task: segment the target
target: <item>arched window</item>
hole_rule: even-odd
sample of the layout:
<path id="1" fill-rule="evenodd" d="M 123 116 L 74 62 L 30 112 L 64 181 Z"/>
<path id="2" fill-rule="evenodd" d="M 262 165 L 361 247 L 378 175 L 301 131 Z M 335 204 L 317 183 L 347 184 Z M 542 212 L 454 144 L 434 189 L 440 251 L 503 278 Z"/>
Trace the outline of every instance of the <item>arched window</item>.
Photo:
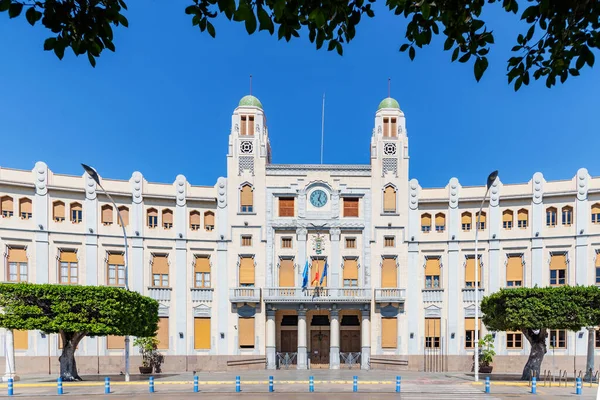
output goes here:
<path id="1" fill-rule="evenodd" d="M 0 208 L 2 215 L 3 218 L 9 218 L 13 216 L 13 201 L 12 197 L 8 196 L 4 196 L 0 198 Z"/>
<path id="2" fill-rule="evenodd" d="M 521 209 L 519 210 L 518 211 L 518 227 L 523 229 L 528 227 L 528 211 L 525 209 Z"/>
<path id="3" fill-rule="evenodd" d="M 562 209 L 562 225 L 568 226 L 572 225 L 573 219 L 573 208 L 570 206 L 564 206 Z"/>
<path id="4" fill-rule="evenodd" d="M 101 221 L 103 225 L 112 225 L 113 223 L 113 207 L 110 205 L 106 204 L 101 207 Z"/>
<path id="5" fill-rule="evenodd" d="M 147 226 L 152 229 L 157 227 L 158 225 L 158 213 L 156 209 L 154 208 L 149 208 L 147 211 Z"/>
<path id="6" fill-rule="evenodd" d="M 384 213 L 395 213 L 396 211 L 396 191 L 393 186 L 388 186 L 384 189 L 383 198 L 383 209 Z"/>
<path id="7" fill-rule="evenodd" d="M 600 224 L 600 203 L 595 203 L 597 204 L 592 205 L 591 209 L 591 213 L 592 223 L 596 224 Z"/>
<path id="8" fill-rule="evenodd" d="M 32 217 L 32 200 L 28 198 L 23 198 L 19 199 L 19 214 L 21 219 L 31 219 Z"/>
<path id="9" fill-rule="evenodd" d="M 472 214 L 469 212 L 463 212 L 461 215 L 461 222 L 462 230 L 465 231 L 469 231 L 471 230 L 472 222 Z"/>
<path id="10" fill-rule="evenodd" d="M 479 211 L 476 215 L 477 220 L 478 218 L 479 223 L 478 230 L 485 230 L 486 226 L 486 213 L 482 211 L 481 214 L 480 218 L 479 215 Z"/>
<path id="11" fill-rule="evenodd" d="M 425 213 L 421 215 L 421 228 L 422 232 L 427 233 L 431 231 L 431 214 L 427 213 Z"/>
<path id="12" fill-rule="evenodd" d="M 546 225 L 550 227 L 553 227 L 557 225 L 557 209 L 554 207 L 550 207 L 546 209 Z"/>
<path id="13" fill-rule="evenodd" d="M 129 223 L 129 211 L 128 207 L 124 206 L 120 206 L 118 209 L 120 215 L 123 220 L 123 223 L 125 227 L 127 227 Z M 117 221 L 119 225 L 121 225 L 121 221 L 117 218 Z"/>
<path id="14" fill-rule="evenodd" d="M 71 220 L 72 223 L 77 224 L 82 222 L 82 206 L 79 202 L 75 202 L 70 204 Z"/>
<path id="15" fill-rule="evenodd" d="M 514 215 L 512 210 L 505 210 L 502 215 L 503 223 L 503 228 L 508 230 L 512 229 L 513 225 L 513 217 Z"/>
<path id="16" fill-rule="evenodd" d="M 172 210 L 168 209 L 164 209 L 162 212 L 162 224 L 164 229 L 171 229 L 173 226 L 173 214 Z"/>
<path id="17" fill-rule="evenodd" d="M 245 213 L 253 213 L 253 192 L 252 188 L 248 183 L 242 186 L 240 193 L 240 212 Z"/>
<path id="18" fill-rule="evenodd" d="M 211 211 L 206 211 L 204 214 L 204 223 L 205 229 L 206 231 L 210 231 L 214 230 L 215 224 L 215 216 L 213 212 Z"/>
<path id="19" fill-rule="evenodd" d="M 435 215 L 435 228 L 436 232 L 444 232 L 445 230 L 445 214 L 440 212 Z"/>
<path id="20" fill-rule="evenodd" d="M 240 120 L 240 135 L 245 136 L 249 136 L 254 135 L 254 116 L 252 115 L 241 115 Z"/>
<path id="21" fill-rule="evenodd" d="M 65 220 L 65 206 L 64 202 L 60 201 L 56 201 L 54 202 L 53 203 L 53 220 L 56 222 L 61 222 Z"/>
<path id="22" fill-rule="evenodd" d="M 200 229 L 201 224 L 201 220 L 199 211 L 194 210 L 190 212 L 190 228 L 192 231 L 196 231 Z"/>
<path id="23" fill-rule="evenodd" d="M 383 120 L 383 137 L 397 137 L 397 120 L 396 118 L 392 118 L 384 117 Z"/>

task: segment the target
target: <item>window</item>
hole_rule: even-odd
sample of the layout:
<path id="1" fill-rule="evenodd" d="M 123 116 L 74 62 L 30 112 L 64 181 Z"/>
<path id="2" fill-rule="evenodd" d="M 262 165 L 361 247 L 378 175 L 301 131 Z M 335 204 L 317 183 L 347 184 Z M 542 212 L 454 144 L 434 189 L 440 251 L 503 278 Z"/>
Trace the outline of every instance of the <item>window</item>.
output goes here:
<path id="1" fill-rule="evenodd" d="M 254 116 L 252 115 L 242 115 L 241 118 L 240 135 L 245 136 L 254 135 Z"/>
<path id="2" fill-rule="evenodd" d="M 149 228 L 153 229 L 157 227 L 158 225 L 158 213 L 156 209 L 152 208 L 151 208 L 147 210 L 147 224 Z"/>
<path id="3" fill-rule="evenodd" d="M 397 325 L 397 317 L 382 317 L 381 338 L 382 348 L 387 349 L 385 348 L 394 349 L 397 347 Z"/>
<path id="4" fill-rule="evenodd" d="M 561 254 L 551 254 L 550 267 L 550 285 L 555 286 L 561 286 L 566 284 L 566 275 L 567 269 L 566 252 Z"/>
<path id="5" fill-rule="evenodd" d="M 194 320 L 194 349 L 203 350 L 207 350 L 211 348 L 211 318 L 203 318 L 195 317 Z"/>
<path id="6" fill-rule="evenodd" d="M 440 318 L 425 318 L 425 348 L 440 348 L 441 328 Z"/>
<path id="7" fill-rule="evenodd" d="M 210 258 L 207 256 L 196 256 L 195 260 L 194 271 L 194 283 L 196 288 L 210 288 L 211 286 Z"/>
<path id="8" fill-rule="evenodd" d="M 212 211 L 208 211 L 204 213 L 204 221 L 205 229 L 206 231 L 210 231 L 214 230 L 215 224 L 215 219 L 214 214 Z"/>
<path id="9" fill-rule="evenodd" d="M 284 248 L 292 248 L 292 238 L 290 237 L 283 237 L 281 240 L 281 247 Z"/>
<path id="10" fill-rule="evenodd" d="M 242 235 L 241 238 L 241 246 L 248 247 L 248 246 L 252 246 L 252 236 L 250 235 Z"/>
<path id="11" fill-rule="evenodd" d="M 109 253 L 107 262 L 108 266 L 107 275 L 107 284 L 110 286 L 125 286 L 125 268 L 124 257 L 123 253 Z"/>
<path id="12" fill-rule="evenodd" d="M 503 228 L 508 230 L 512 229 L 513 225 L 513 211 L 509 210 L 505 210 L 502 215 L 503 224 Z"/>
<path id="13" fill-rule="evenodd" d="M 478 211 L 478 213 L 476 213 L 476 217 L 478 220 L 478 230 L 485 230 L 486 228 L 486 213 L 482 211 L 480 216 Z"/>
<path id="14" fill-rule="evenodd" d="M 190 212 L 190 228 L 192 231 L 196 231 L 200 229 L 200 213 L 195 210 Z"/>
<path id="15" fill-rule="evenodd" d="M 567 347 L 566 336 L 566 330 L 560 330 L 552 329 L 554 330 L 549 330 L 549 346 L 552 348 L 557 348 L 566 349 Z"/>
<path id="16" fill-rule="evenodd" d="M 169 287 L 169 272 L 168 255 L 154 255 L 152 262 L 152 287 Z"/>
<path id="17" fill-rule="evenodd" d="M 521 332 L 507 332 L 506 335 L 506 348 L 509 349 L 521 349 L 522 347 L 523 340 L 523 336 Z"/>
<path id="18" fill-rule="evenodd" d="M 112 206 L 107 204 L 108 205 L 103 205 L 101 208 L 101 221 L 103 225 L 112 225 L 113 223 L 113 208 Z"/>
<path id="19" fill-rule="evenodd" d="M 395 247 L 395 237 L 393 236 L 388 236 L 384 237 L 384 247 Z"/>
<path id="20" fill-rule="evenodd" d="M 436 232 L 444 232 L 445 230 L 445 215 L 442 213 L 437 213 L 435 216 L 435 228 Z"/>
<path id="21" fill-rule="evenodd" d="M 425 264 L 425 288 L 441 288 L 440 281 L 441 271 L 440 258 L 438 257 L 427 257 Z"/>
<path id="22" fill-rule="evenodd" d="M 595 203 L 597 204 L 592 205 L 591 209 L 591 213 L 592 223 L 596 224 L 600 224 L 600 203 Z"/>
<path id="23" fill-rule="evenodd" d="M 249 256 L 240 256 L 239 271 L 239 283 L 241 287 L 254 287 L 255 283 L 255 271 L 254 258 Z"/>
<path id="24" fill-rule="evenodd" d="M 279 265 L 279 287 L 294 287 L 295 285 L 294 262 L 293 258 L 281 258 Z"/>
<path id="25" fill-rule="evenodd" d="M 595 281 L 596 285 L 600 285 L 600 254 L 597 249 L 595 256 Z"/>
<path id="26" fill-rule="evenodd" d="M 507 259 L 506 272 L 506 287 L 519 287 L 523 286 L 523 262 L 522 255 L 509 255 Z"/>
<path id="27" fill-rule="evenodd" d="M 397 135 L 397 119 L 395 118 L 389 118 L 385 117 L 384 119 L 383 117 L 383 137 L 396 137 Z"/>
<path id="28" fill-rule="evenodd" d="M 122 336 L 107 336 L 107 349 L 111 350 L 124 349 L 124 337 Z"/>
<path id="29" fill-rule="evenodd" d="M 518 228 L 519 228 L 523 229 L 528 227 L 528 211 L 525 209 L 522 209 L 518 210 Z"/>
<path id="30" fill-rule="evenodd" d="M 358 287 L 358 264 L 356 258 L 345 258 L 343 266 L 344 270 L 343 271 L 343 287 Z"/>
<path id="31" fill-rule="evenodd" d="M 8 249 L 8 266 L 7 277 L 9 282 L 27 282 L 28 270 L 28 261 L 26 252 L 26 248 L 18 248 L 14 247 Z"/>
<path id="32" fill-rule="evenodd" d="M 8 196 L 4 196 L 0 198 L 0 208 L 2 215 L 3 218 L 9 218 L 13 216 L 13 201 L 12 197 Z"/>
<path id="33" fill-rule="evenodd" d="M 346 238 L 345 241 L 345 247 L 349 249 L 353 249 L 356 248 L 356 238 Z"/>
<path id="34" fill-rule="evenodd" d="M 312 258 L 311 271 L 309 275 L 309 279 L 311 282 L 311 287 L 319 286 L 323 287 L 327 287 L 327 277 L 324 278 L 322 282 L 321 281 L 325 264 L 326 264 L 326 260 L 324 258 L 320 258 L 314 257 L 316 258 Z M 317 279 L 318 276 L 318 281 Z"/>
<path id="35" fill-rule="evenodd" d="M 53 203 L 53 220 L 56 222 L 61 222 L 65 220 L 65 206 L 64 202 L 60 201 L 56 201 L 54 202 Z"/>
<path id="36" fill-rule="evenodd" d="M 546 225 L 550 227 L 553 227 L 557 225 L 557 209 L 553 207 L 549 207 L 546 211 Z"/>
<path id="37" fill-rule="evenodd" d="M 461 215 L 462 230 L 465 231 L 469 231 L 471 230 L 472 222 L 472 214 L 469 212 L 463 212 Z"/>
<path id="38" fill-rule="evenodd" d="M 343 198 L 343 207 L 344 217 L 358 217 L 359 215 L 359 199 L 357 198 Z"/>
<path id="39" fill-rule="evenodd" d="M 397 281 L 397 266 L 395 258 L 383 258 L 382 262 L 381 279 L 381 288 L 398 288 Z"/>
<path id="40" fill-rule="evenodd" d="M 465 288 L 474 288 L 475 284 L 475 260 L 474 256 L 467 256 L 466 260 L 465 277 Z M 481 287 L 481 258 L 479 255 L 478 283 L 478 287 Z"/>
<path id="41" fill-rule="evenodd" d="M 21 219 L 31 219 L 32 217 L 32 203 L 31 199 L 27 198 L 21 198 L 19 201 L 19 214 Z"/>
<path id="42" fill-rule="evenodd" d="M 566 206 L 562 208 L 562 225 L 568 226 L 572 225 L 573 217 L 573 208 L 569 206 Z"/>
<path id="43" fill-rule="evenodd" d="M 384 213 L 395 213 L 396 211 L 396 191 L 393 186 L 388 186 L 384 189 L 383 198 L 383 209 Z"/>
<path id="44" fill-rule="evenodd" d="M 28 350 L 28 331 L 26 330 L 13 330 L 14 349 L 17 350 Z"/>
<path id="45" fill-rule="evenodd" d="M 169 317 L 159 317 L 157 334 L 156 337 L 159 342 L 157 348 L 160 349 L 169 349 Z"/>
<path id="46" fill-rule="evenodd" d="M 122 219 L 123 224 L 126 228 L 129 224 L 129 208 L 125 206 L 119 206 L 118 208 L 118 212 L 121 217 L 122 218 L 120 219 L 118 218 L 117 217 L 117 222 L 120 227 L 121 225 L 121 219 Z"/>
<path id="47" fill-rule="evenodd" d="M 64 284 L 78 284 L 78 261 L 77 256 L 75 251 L 71 251 L 61 250 L 60 253 L 59 263 L 60 265 L 60 278 L 59 283 Z"/>
<path id="48" fill-rule="evenodd" d="M 240 211 L 243 213 L 253 213 L 253 196 L 252 187 L 247 184 L 242 186 L 241 190 L 240 199 L 241 204 Z"/>
<path id="49" fill-rule="evenodd" d="M 293 217 L 294 215 L 294 199 L 293 197 L 291 198 L 279 198 L 279 217 Z"/>
<path id="50" fill-rule="evenodd" d="M 475 330 L 475 318 L 465 318 L 465 348 L 474 348 Z M 481 319 L 478 319 L 478 336 L 481 337 Z"/>
<path id="51" fill-rule="evenodd" d="M 172 210 L 168 209 L 164 209 L 162 212 L 162 225 L 164 229 L 171 229 L 173 226 L 173 214 Z"/>
<path id="52" fill-rule="evenodd" d="M 422 232 L 427 233 L 431 231 L 431 215 L 427 213 L 425 213 L 421 215 L 421 228 Z"/>
<path id="53" fill-rule="evenodd" d="M 75 202 L 70 204 L 71 220 L 72 223 L 77 224 L 82 222 L 82 207 L 80 203 Z"/>
<path id="54" fill-rule="evenodd" d="M 243 349 L 246 348 L 254 348 L 255 344 L 255 321 L 254 317 L 246 318 L 239 316 L 238 323 L 239 347 Z"/>

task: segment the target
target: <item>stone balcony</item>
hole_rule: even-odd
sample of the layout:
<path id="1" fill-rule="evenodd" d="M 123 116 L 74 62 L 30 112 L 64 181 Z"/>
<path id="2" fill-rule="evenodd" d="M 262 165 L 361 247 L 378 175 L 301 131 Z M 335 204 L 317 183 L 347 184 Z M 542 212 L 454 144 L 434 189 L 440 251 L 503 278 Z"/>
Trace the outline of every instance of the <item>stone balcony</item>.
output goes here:
<path id="1" fill-rule="evenodd" d="M 239 287 L 235 288 L 230 288 L 230 301 L 235 303 L 239 302 L 252 303 L 259 303 L 261 299 L 261 289 L 254 287 Z"/>
<path id="2" fill-rule="evenodd" d="M 214 289 L 212 288 L 190 288 L 191 292 L 191 296 L 192 302 L 212 302 L 213 300 L 213 293 Z"/>
<path id="3" fill-rule="evenodd" d="M 316 288 L 312 287 L 308 288 L 294 287 L 272 287 L 264 289 L 264 301 L 272 303 L 292 302 L 313 303 L 317 302 L 360 303 L 367 303 L 371 301 L 371 289 L 367 288 L 352 287 L 332 288 Z"/>
<path id="4" fill-rule="evenodd" d="M 463 298 L 463 302 L 469 302 L 474 303 L 475 301 L 475 289 L 473 288 L 464 288 L 463 290 L 462 288 Z M 479 296 L 478 300 L 480 303 L 485 294 L 485 289 L 481 288 L 479 288 Z"/>
<path id="5" fill-rule="evenodd" d="M 423 302 L 427 303 L 442 302 L 443 302 L 444 298 L 444 289 L 436 288 L 429 288 L 425 289 L 422 289 L 422 294 Z"/>
<path id="6" fill-rule="evenodd" d="M 158 301 L 169 301 L 171 300 L 171 296 L 172 288 L 168 287 L 148 287 L 148 297 Z"/>
<path id="7" fill-rule="evenodd" d="M 389 303 L 387 302 L 396 303 L 404 303 L 406 296 L 406 289 L 396 288 L 375 288 L 375 302 L 382 303 Z"/>

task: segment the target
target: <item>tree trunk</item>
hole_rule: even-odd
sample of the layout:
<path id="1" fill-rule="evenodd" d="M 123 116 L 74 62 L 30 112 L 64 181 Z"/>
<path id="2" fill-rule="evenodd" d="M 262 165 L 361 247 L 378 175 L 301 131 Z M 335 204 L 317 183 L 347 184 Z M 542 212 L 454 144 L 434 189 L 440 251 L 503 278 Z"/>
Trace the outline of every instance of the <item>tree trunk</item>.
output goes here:
<path id="1" fill-rule="evenodd" d="M 594 368 L 595 338 L 595 330 L 592 328 L 588 328 L 588 342 L 587 351 L 586 368 L 586 372 L 583 380 L 591 380 Z"/>
<path id="2" fill-rule="evenodd" d="M 66 332 L 60 331 L 63 347 L 62 355 L 59 357 L 60 367 L 60 375 L 63 381 L 80 381 L 83 379 L 78 375 L 75 358 L 75 352 L 78 345 L 81 340 L 87 334 L 84 332 L 79 332 L 75 333 L 71 332 Z"/>
<path id="3" fill-rule="evenodd" d="M 523 370 L 521 380 L 530 380 L 533 372 L 535 377 L 539 378 L 542 361 L 547 351 L 546 340 L 547 332 L 547 328 L 542 328 L 537 333 L 532 329 L 527 329 L 521 330 L 531 346 L 531 351 L 527 362 Z"/>

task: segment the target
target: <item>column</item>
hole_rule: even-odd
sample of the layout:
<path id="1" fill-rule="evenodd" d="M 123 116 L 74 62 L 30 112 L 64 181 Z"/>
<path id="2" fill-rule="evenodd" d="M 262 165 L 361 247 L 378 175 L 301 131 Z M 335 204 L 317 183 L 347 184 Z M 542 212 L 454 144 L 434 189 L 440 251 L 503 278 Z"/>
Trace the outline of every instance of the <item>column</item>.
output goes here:
<path id="1" fill-rule="evenodd" d="M 33 199 L 33 217 L 36 223 L 35 242 L 35 269 L 36 283 L 49 283 L 49 245 L 48 224 L 50 219 L 48 207 L 49 207 L 47 183 L 48 183 L 48 168 L 46 164 L 40 161 L 35 164 L 34 172 L 35 196 Z"/>
<path id="2" fill-rule="evenodd" d="M 461 337 L 458 330 L 460 314 L 460 309 L 459 305 L 462 300 L 460 297 L 462 293 L 459 286 L 459 277 L 464 278 L 464 272 L 461 274 L 460 272 L 464 271 L 464 267 L 459 258 L 459 244 L 454 241 L 449 243 L 448 250 L 448 270 L 446 275 L 448 284 L 448 306 L 447 311 L 448 325 L 448 329 L 450 337 L 448 340 L 448 354 L 455 355 L 459 354 L 461 343 L 459 339 Z M 455 339 L 450 339 L 453 332 L 455 335 Z"/>
<path id="3" fill-rule="evenodd" d="M 543 240 L 541 239 L 542 231 L 545 221 L 545 215 L 543 201 L 543 191 L 544 179 L 542 174 L 538 172 L 533 175 L 533 197 L 532 204 L 531 227 L 532 236 L 533 236 L 531 248 L 531 276 L 530 287 L 537 286 L 542 287 L 547 285 L 543 281 Z"/>
<path id="4" fill-rule="evenodd" d="M 306 314 L 306 310 L 302 308 L 298 308 L 298 338 L 297 361 L 297 369 L 308 369 L 307 360 L 307 335 Z"/>
<path id="5" fill-rule="evenodd" d="M 298 278 L 297 276 L 298 287 L 302 286 L 303 277 L 303 273 L 306 262 L 306 250 L 307 232 L 307 228 L 299 228 L 296 230 L 297 238 L 298 248 L 297 252 L 299 269 L 298 267 L 297 270 Z"/>
<path id="6" fill-rule="evenodd" d="M 419 280 L 419 273 L 422 268 L 419 264 L 419 255 L 417 242 L 409 242 L 408 247 L 408 272 L 406 288 L 407 294 L 406 304 L 410 306 L 405 308 L 407 316 L 407 327 L 402 329 L 405 336 L 409 338 L 408 345 L 408 354 L 413 355 L 419 352 L 418 330 L 419 324 L 419 320 L 422 308 L 421 294 L 421 288 L 418 284 Z M 381 342 L 376 350 L 381 354 Z M 414 333 L 413 338 L 410 340 L 410 332 Z M 408 331 L 404 330 L 408 327 Z"/>
<path id="7" fill-rule="evenodd" d="M 132 201 L 130 215 L 130 230 L 133 234 L 131 239 L 132 251 L 128 265 L 129 273 L 130 290 L 144 294 L 144 279 L 146 275 L 144 272 L 144 255 L 143 240 L 139 235 L 143 236 L 144 224 L 143 183 L 143 177 L 141 173 L 136 171 L 132 175 L 130 181 L 132 193 Z"/>
<path id="8" fill-rule="evenodd" d="M 175 350 L 175 354 L 180 355 L 187 355 L 186 339 L 187 335 L 187 317 L 188 313 L 187 296 L 189 289 L 186 278 L 187 276 L 187 255 L 186 240 L 178 239 L 176 241 L 175 268 L 175 276 L 174 289 L 172 295 L 175 299 L 175 308 L 173 313 L 175 318 L 175 335 L 170 335 L 176 339 Z M 180 332 L 184 334 L 183 339 L 179 334 Z"/>
<path id="9" fill-rule="evenodd" d="M 341 230 L 338 228 L 333 228 L 330 230 L 331 250 L 331 257 L 328 268 L 330 269 L 331 278 L 328 283 L 328 286 L 331 287 L 338 288 L 343 286 L 340 280 L 340 269 L 341 265 L 340 252 L 340 236 Z"/>
<path id="10" fill-rule="evenodd" d="M 371 331 L 370 322 L 370 309 L 364 309 L 360 311 L 362 316 L 361 327 L 361 369 L 365 370 L 369 370 L 370 356 L 370 329 Z"/>
<path id="11" fill-rule="evenodd" d="M 335 308 L 330 311 L 330 369 L 340 369 L 340 332 L 339 313 L 338 309 Z"/>
<path id="12" fill-rule="evenodd" d="M 217 181 L 217 189 L 218 191 L 216 217 L 216 228 L 220 240 L 217 240 L 217 258 L 216 265 L 213 263 L 210 268 L 216 268 L 213 274 L 215 283 L 215 289 L 216 306 L 212 309 L 217 312 L 212 314 L 212 318 L 217 320 L 217 355 L 228 355 L 228 341 L 227 332 L 229 332 L 230 306 L 228 284 L 228 266 L 227 262 L 228 252 L 227 242 L 229 233 L 227 200 L 227 179 L 223 177 L 219 177 Z"/>
<path id="13" fill-rule="evenodd" d="M 267 369 L 276 369 L 276 339 L 275 341 L 276 333 L 275 310 L 268 309 L 266 312 L 267 319 L 266 322 L 266 347 Z"/>
<path id="14" fill-rule="evenodd" d="M 14 338 L 13 331 L 9 329 L 5 329 L 5 365 L 5 373 L 3 377 L 2 376 L 2 381 L 7 382 L 9 378 L 13 378 L 14 380 L 18 380 L 18 377 L 16 375 L 15 361 L 14 346 Z"/>

